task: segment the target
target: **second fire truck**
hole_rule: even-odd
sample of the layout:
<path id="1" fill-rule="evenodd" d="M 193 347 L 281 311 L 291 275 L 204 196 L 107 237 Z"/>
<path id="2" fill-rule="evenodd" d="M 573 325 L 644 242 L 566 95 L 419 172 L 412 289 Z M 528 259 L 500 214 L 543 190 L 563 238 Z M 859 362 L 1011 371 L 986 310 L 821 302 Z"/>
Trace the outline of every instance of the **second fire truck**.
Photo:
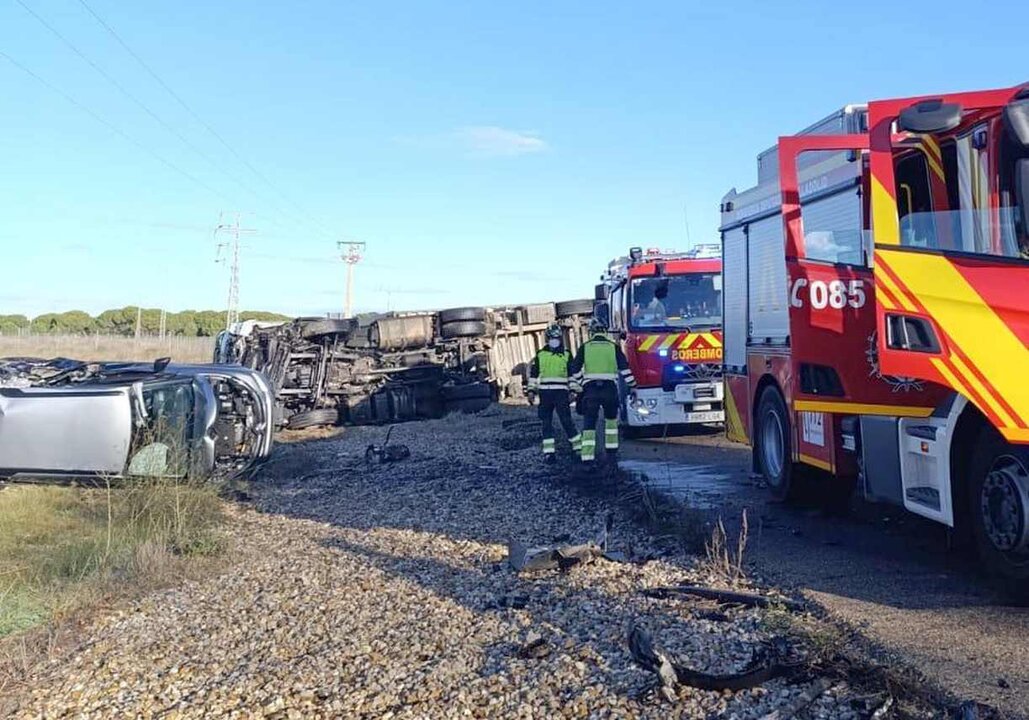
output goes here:
<path id="1" fill-rule="evenodd" d="M 724 418 L 721 373 L 722 351 L 721 326 L 721 262 L 719 245 L 699 245 L 687 252 L 632 248 L 627 256 L 612 260 L 597 287 L 598 314 L 606 317 L 613 335 L 620 340 L 638 385 L 634 393 L 624 395 L 621 416 L 622 427 L 629 433 L 647 427 L 702 423 L 720 423 Z"/>
<path id="2" fill-rule="evenodd" d="M 887 100 L 845 107 L 797 136 L 785 137 L 758 158 L 758 186 L 724 196 L 722 207 L 727 434 L 752 446 L 755 468 L 780 499 L 795 495 L 810 480 L 831 495 L 845 496 L 855 486 L 866 499 L 897 505 L 970 536 L 986 566 L 1019 592 L 1029 590 L 1029 246 L 1029 85 L 1006 89 Z"/>

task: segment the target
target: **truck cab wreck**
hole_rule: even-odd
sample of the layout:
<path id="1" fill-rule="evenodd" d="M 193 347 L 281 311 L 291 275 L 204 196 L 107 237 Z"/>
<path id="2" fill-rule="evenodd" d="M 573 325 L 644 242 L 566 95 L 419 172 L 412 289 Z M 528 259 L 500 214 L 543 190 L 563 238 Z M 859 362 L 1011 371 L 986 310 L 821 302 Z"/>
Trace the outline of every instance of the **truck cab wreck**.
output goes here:
<path id="1" fill-rule="evenodd" d="M 304 318 L 276 325 L 251 324 L 230 329 L 217 338 L 214 362 L 236 364 L 261 371 L 269 379 L 276 401 L 276 425 L 290 429 L 339 424 L 374 424 L 438 417 L 453 411 L 472 412 L 484 409 L 494 400 L 523 396 L 528 363 L 544 343 L 544 330 L 555 320 L 564 328 L 568 348 L 577 349 L 583 340 L 593 305 L 592 299 L 496 308 L 469 307 L 430 312 L 371 314 L 348 319 Z"/>

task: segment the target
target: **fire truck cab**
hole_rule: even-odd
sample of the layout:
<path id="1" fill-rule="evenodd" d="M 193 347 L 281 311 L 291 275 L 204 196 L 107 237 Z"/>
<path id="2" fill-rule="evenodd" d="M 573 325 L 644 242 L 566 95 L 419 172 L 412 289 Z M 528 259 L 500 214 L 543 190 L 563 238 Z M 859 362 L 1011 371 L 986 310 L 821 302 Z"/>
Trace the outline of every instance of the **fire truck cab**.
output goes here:
<path id="1" fill-rule="evenodd" d="M 684 252 L 632 248 L 627 256 L 612 260 L 597 289 L 598 315 L 606 318 L 612 334 L 620 340 L 637 382 L 636 392 L 624 396 L 620 422 L 630 432 L 635 428 L 682 424 L 722 422 L 724 418 L 721 373 L 722 352 L 721 329 L 721 250 L 719 244 L 705 244 Z"/>
<path id="2" fill-rule="evenodd" d="M 889 100 L 848 106 L 758 156 L 758 185 L 743 192 L 729 191 L 722 203 L 726 409 L 728 437 L 751 444 L 755 466 L 776 496 L 784 499 L 799 492 L 802 466 L 822 471 L 803 475 L 822 489 L 843 497 L 856 486 L 866 499 L 894 504 L 971 536 L 987 568 L 1021 593 L 1029 589 L 1029 231 L 1029 87 Z"/>

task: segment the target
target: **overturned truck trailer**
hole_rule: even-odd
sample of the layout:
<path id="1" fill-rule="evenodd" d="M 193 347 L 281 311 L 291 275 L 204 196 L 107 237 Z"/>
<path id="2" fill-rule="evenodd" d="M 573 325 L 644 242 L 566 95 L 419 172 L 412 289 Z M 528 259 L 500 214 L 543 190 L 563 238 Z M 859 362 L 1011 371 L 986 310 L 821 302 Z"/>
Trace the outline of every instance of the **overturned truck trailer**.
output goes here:
<path id="1" fill-rule="evenodd" d="M 584 300 L 494 308 L 470 307 L 431 312 L 399 312 L 358 316 L 351 319 L 301 318 L 282 324 L 244 322 L 219 335 L 214 360 L 220 363 L 236 363 L 262 371 L 270 380 L 276 395 L 277 425 L 293 429 L 332 424 L 369 424 L 437 417 L 452 411 L 476 412 L 495 400 L 522 397 L 528 364 L 543 345 L 546 326 L 556 322 L 564 329 L 567 346 L 574 352 L 586 338 L 588 321 L 593 309 L 593 300 Z"/>

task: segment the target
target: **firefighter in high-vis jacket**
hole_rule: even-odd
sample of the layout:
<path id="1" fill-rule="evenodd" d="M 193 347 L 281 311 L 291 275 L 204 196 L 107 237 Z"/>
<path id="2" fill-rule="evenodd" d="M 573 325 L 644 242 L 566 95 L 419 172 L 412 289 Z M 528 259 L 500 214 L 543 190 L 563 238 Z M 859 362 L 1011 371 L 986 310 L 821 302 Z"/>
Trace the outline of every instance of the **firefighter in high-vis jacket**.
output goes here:
<path id="1" fill-rule="evenodd" d="M 618 417 L 620 404 L 619 395 L 619 379 L 631 391 L 637 384 L 626 357 L 616 342 L 610 338 L 604 325 L 594 318 L 590 325 L 590 339 L 580 347 L 570 366 L 572 382 L 582 387 L 582 407 L 584 418 L 581 445 L 581 457 L 583 462 L 592 462 L 596 456 L 596 427 L 601 408 L 604 415 L 604 446 L 607 454 L 612 457 L 616 456 L 619 445 Z"/>
<path id="2" fill-rule="evenodd" d="M 537 353 L 530 366 L 529 381 L 529 392 L 539 396 L 539 417 L 542 422 L 542 450 L 546 461 L 553 461 L 556 450 L 553 416 L 555 411 L 575 453 L 579 451 L 580 436 L 571 415 L 570 404 L 572 391 L 569 369 L 571 355 L 565 347 L 561 327 L 552 324 L 546 331 L 546 346 Z"/>

